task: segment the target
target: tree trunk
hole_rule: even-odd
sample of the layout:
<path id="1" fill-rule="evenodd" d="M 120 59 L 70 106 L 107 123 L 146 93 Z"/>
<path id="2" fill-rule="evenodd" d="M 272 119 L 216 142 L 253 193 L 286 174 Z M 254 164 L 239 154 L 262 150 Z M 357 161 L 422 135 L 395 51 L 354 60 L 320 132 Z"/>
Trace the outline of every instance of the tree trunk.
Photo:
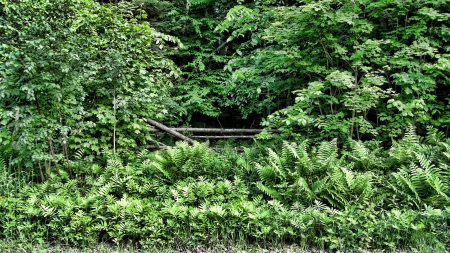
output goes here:
<path id="1" fill-rule="evenodd" d="M 192 136 L 193 138 L 210 139 L 229 139 L 233 138 L 240 139 L 250 139 L 256 137 L 253 135 L 247 136 L 243 136 L 236 135 L 232 136 Z"/>
<path id="2" fill-rule="evenodd" d="M 150 124 L 175 136 L 179 138 L 188 142 L 189 144 L 194 145 L 195 141 L 175 131 L 160 123 L 155 121 L 148 118 L 144 119 Z"/>
<path id="3" fill-rule="evenodd" d="M 233 129 L 213 128 L 169 128 L 172 130 L 178 132 L 191 132 L 212 133 L 241 133 L 256 134 L 260 133 L 265 129 Z M 267 132 L 275 133 L 279 133 L 280 131 L 275 129 L 273 130 L 267 130 Z M 157 132 L 161 130 L 155 129 L 149 129 L 150 132 Z"/>

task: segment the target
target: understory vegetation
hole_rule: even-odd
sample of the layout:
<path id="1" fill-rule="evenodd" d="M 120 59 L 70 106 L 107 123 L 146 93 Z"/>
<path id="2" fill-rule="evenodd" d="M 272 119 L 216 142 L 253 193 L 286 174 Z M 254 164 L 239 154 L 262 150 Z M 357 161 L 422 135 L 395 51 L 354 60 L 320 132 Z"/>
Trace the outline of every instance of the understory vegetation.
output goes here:
<path id="1" fill-rule="evenodd" d="M 235 0 L 97 0 L 0 0 L 0 250 L 31 250 L 48 246 L 91 249 L 103 244 L 147 250 L 192 249 L 205 246 L 225 245 L 313 248 L 344 251 L 382 250 L 443 251 L 450 242 L 450 103 L 450 3 L 446 0 Z M 148 122 L 155 121 L 174 128 L 265 128 L 250 141 L 179 142 L 161 132 L 149 131 Z M 211 131 L 203 136 L 187 133 L 191 139 L 211 138 Z"/>
<path id="2" fill-rule="evenodd" d="M 175 148 L 154 152 L 143 151 L 125 160 L 115 157 L 110 150 L 103 150 L 102 159 L 92 162 L 82 154 L 71 162 L 72 176 L 62 168 L 51 173 L 44 183 L 32 183 L 38 175 L 29 174 L 1 159 L 0 165 L 2 180 L 0 207 L 1 239 L 11 238 L 32 245 L 46 242 L 83 247 L 94 247 L 98 242 L 133 243 L 143 248 L 170 247 L 192 248 L 198 245 L 211 245 L 223 243 L 296 244 L 302 247 L 348 250 L 381 249 L 392 250 L 407 248 L 415 250 L 443 250 L 450 241 L 450 193 L 449 180 L 450 140 L 443 138 L 439 132 L 430 128 L 425 139 L 417 136 L 413 128 L 409 128 L 404 137 L 387 149 L 380 148 L 378 142 L 348 140 L 344 147 L 338 149 L 336 139 L 311 146 L 306 139 L 299 143 L 283 141 L 271 144 L 272 148 L 256 145 L 239 154 L 230 148 L 215 152 L 205 144 L 190 146 L 186 143 L 178 143 Z"/>

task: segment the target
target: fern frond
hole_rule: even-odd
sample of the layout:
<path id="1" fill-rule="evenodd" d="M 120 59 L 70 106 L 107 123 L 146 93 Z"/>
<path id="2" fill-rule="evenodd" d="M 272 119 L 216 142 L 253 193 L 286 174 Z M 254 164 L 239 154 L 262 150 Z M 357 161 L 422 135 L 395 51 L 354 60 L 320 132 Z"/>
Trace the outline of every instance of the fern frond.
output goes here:
<path id="1" fill-rule="evenodd" d="M 313 205 L 312 206 L 313 209 L 321 212 L 322 211 L 326 210 L 327 209 L 327 205 L 322 202 L 318 200 L 315 200 Z"/>
<path id="2" fill-rule="evenodd" d="M 274 200 L 268 201 L 268 204 L 272 206 L 277 213 L 283 213 L 287 212 L 287 210 L 285 206 L 279 201 L 275 199 Z"/>
<path id="3" fill-rule="evenodd" d="M 256 185 L 259 190 L 270 197 L 274 199 L 278 198 L 280 196 L 278 192 L 274 189 L 270 187 L 268 187 L 264 185 L 260 182 L 259 181 Z"/>
<path id="4" fill-rule="evenodd" d="M 315 182 L 311 185 L 311 189 L 313 193 L 318 194 L 325 190 L 325 189 L 327 185 L 328 179 L 329 181 L 329 176 L 325 176 L 325 177 L 319 180 L 313 181 Z"/>
<path id="5" fill-rule="evenodd" d="M 173 163 L 176 168 L 176 169 L 180 169 L 185 163 L 188 160 L 189 156 L 189 145 L 185 142 L 178 142 L 175 148 L 166 150 L 166 152 L 170 162 Z"/>
<path id="6" fill-rule="evenodd" d="M 283 179 L 286 179 L 286 173 L 284 169 L 282 159 L 270 148 L 266 149 L 268 150 L 269 158 L 270 158 L 269 162 L 277 173 L 277 175 Z"/>
<path id="7" fill-rule="evenodd" d="M 112 182 L 109 182 L 107 183 L 101 187 L 100 187 L 96 193 L 97 196 L 102 197 L 107 196 L 112 190 L 113 186 Z"/>
<path id="8" fill-rule="evenodd" d="M 151 165 L 163 174 L 167 179 L 172 180 L 171 176 L 169 172 L 163 168 L 163 163 L 154 161 L 155 162 L 151 162 Z"/>
<path id="9" fill-rule="evenodd" d="M 392 173 L 393 178 L 394 176 L 395 181 L 392 185 L 394 186 L 394 191 L 399 192 L 403 192 L 403 189 L 399 189 L 395 186 L 399 186 L 403 188 L 404 188 L 413 194 L 415 199 L 420 203 L 421 199 L 418 192 L 417 191 L 415 186 L 408 176 L 408 172 L 407 174 L 405 167 L 396 172 Z"/>
<path id="10" fill-rule="evenodd" d="M 316 196 L 313 190 L 311 190 L 307 182 L 303 177 L 299 177 L 296 181 L 295 185 L 295 189 L 299 192 L 296 194 L 302 194 L 302 192 L 305 192 L 307 194 L 307 198 L 310 199 L 315 199 L 316 197 Z"/>
<path id="11" fill-rule="evenodd" d="M 110 170 L 114 172 L 119 172 L 122 168 L 123 167 L 122 162 L 116 159 L 108 159 L 107 162 L 107 166 L 106 170 Z"/>
<path id="12" fill-rule="evenodd" d="M 74 156 L 75 160 L 82 160 L 84 155 L 84 151 L 83 149 L 79 149 L 75 151 Z"/>
<path id="13" fill-rule="evenodd" d="M 297 147 L 296 143 L 290 143 L 286 141 L 284 141 L 282 147 L 282 165 L 283 169 L 285 172 L 289 172 L 293 171 L 296 165 L 297 160 L 299 159 L 299 155 L 297 153 Z"/>
<path id="14" fill-rule="evenodd" d="M 293 156 L 294 158 L 299 159 L 300 157 L 300 155 L 299 155 L 297 150 L 298 148 L 295 143 L 291 143 L 290 145 L 287 141 L 284 141 L 283 144 L 283 149 L 285 149 L 289 150 L 289 154 Z"/>
<path id="15" fill-rule="evenodd" d="M 442 153 L 445 157 L 448 160 L 444 162 L 448 162 L 449 159 L 450 161 L 450 145 L 446 143 L 442 142 L 441 144 L 444 148 L 445 149 Z"/>
<path id="16" fill-rule="evenodd" d="M 137 157 L 136 161 L 137 159 L 137 162 L 141 162 L 145 161 L 149 154 L 149 151 L 147 149 L 143 149 L 139 151 L 136 156 Z"/>
<path id="17" fill-rule="evenodd" d="M 263 166 L 258 163 L 255 163 L 256 168 L 261 181 L 272 184 L 275 183 L 277 176 L 277 174 L 273 166 Z"/>
<path id="18" fill-rule="evenodd" d="M 383 154 L 379 154 L 382 152 L 382 148 L 379 147 L 379 143 L 374 141 L 362 142 L 363 141 L 350 140 L 351 151 L 345 151 L 343 152 L 345 159 L 349 160 L 355 164 L 355 168 L 365 171 L 386 167 L 388 166 L 383 158 Z"/>
<path id="19" fill-rule="evenodd" d="M 416 128 L 411 124 L 410 124 L 405 131 L 404 138 L 403 136 L 402 141 L 411 144 L 418 144 L 421 142 L 421 138 L 416 132 Z"/>
<path id="20" fill-rule="evenodd" d="M 385 201 L 386 195 L 384 194 L 380 195 L 379 195 L 371 197 L 369 201 L 372 205 L 377 207 L 381 207 Z"/>
<path id="21" fill-rule="evenodd" d="M 427 126 L 427 133 L 425 139 L 426 144 L 437 145 L 445 141 L 445 134 L 438 130 L 432 126 Z"/>
<path id="22" fill-rule="evenodd" d="M 329 167 L 329 165 L 333 165 L 333 163 L 337 158 L 338 151 L 337 146 L 337 140 L 336 138 L 329 142 L 322 142 L 319 147 L 317 152 L 318 162 L 322 167 Z"/>
<path id="23" fill-rule="evenodd" d="M 355 184 L 355 177 L 354 173 L 350 171 L 346 168 L 344 167 L 340 167 L 340 169 L 343 173 L 345 178 L 346 185 L 349 189 L 353 189 Z"/>
<path id="24" fill-rule="evenodd" d="M 341 208 L 348 205 L 349 204 L 344 195 L 340 192 L 336 190 L 332 189 L 327 189 L 327 191 L 330 196 L 326 195 L 322 195 L 330 202 L 330 204 L 336 207 Z"/>

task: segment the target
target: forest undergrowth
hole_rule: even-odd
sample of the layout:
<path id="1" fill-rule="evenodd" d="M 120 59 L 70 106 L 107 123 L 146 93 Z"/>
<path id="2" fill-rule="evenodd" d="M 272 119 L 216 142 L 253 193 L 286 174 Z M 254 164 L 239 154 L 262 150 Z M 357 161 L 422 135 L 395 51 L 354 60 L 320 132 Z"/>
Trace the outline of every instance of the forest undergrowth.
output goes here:
<path id="1" fill-rule="evenodd" d="M 402 139 L 393 142 L 389 149 L 381 147 L 378 142 L 349 140 L 340 146 L 335 139 L 319 143 L 279 141 L 269 147 L 261 145 L 260 140 L 240 154 L 230 149 L 214 152 L 205 142 L 191 146 L 180 141 L 175 148 L 154 152 L 142 151 L 134 155 L 120 158 L 108 150 L 103 150 L 103 158 L 92 161 L 80 151 L 70 164 L 72 175 L 61 166 L 49 174 L 44 182 L 40 182 L 40 174 L 24 174 L 3 156 L 0 163 L 1 174 L 0 193 L 0 239 L 22 248 L 31 249 L 37 245 L 69 245 L 73 247 L 91 248 L 103 242 L 121 245 L 132 244 L 138 249 L 171 248 L 194 248 L 199 245 L 218 245 L 224 242 L 245 245 L 297 245 L 301 248 L 314 248 L 345 251 L 410 249 L 414 251 L 443 251 L 450 240 L 450 200 L 449 175 L 450 141 L 437 131 L 430 128 L 425 138 L 418 136 L 411 126 Z"/>
<path id="2" fill-rule="evenodd" d="M 163 249 L 198 249 L 199 245 L 216 246 L 275 247 L 284 245 L 334 251 L 444 251 L 450 240 L 450 138 L 450 5 L 448 0 L 381 0 L 377 1 L 359 0 L 170 0 L 0 0 L 0 251 L 31 251 L 48 248 L 94 250 L 103 244 L 148 251 Z M 152 152 L 145 150 L 150 146 L 173 143 L 149 130 L 146 118 L 177 128 L 266 128 L 243 152 L 227 147 L 218 150 L 203 142 L 190 146 L 180 141 L 174 148 Z M 277 137 L 269 129 L 280 131 Z"/>

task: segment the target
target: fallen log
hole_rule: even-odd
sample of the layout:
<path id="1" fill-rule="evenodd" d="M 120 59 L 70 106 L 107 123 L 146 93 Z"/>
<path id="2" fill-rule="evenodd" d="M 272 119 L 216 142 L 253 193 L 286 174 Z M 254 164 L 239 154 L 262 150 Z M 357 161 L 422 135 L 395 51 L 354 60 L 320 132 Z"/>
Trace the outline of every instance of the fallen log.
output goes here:
<path id="1" fill-rule="evenodd" d="M 247 136 L 243 136 L 236 135 L 232 136 L 192 136 L 192 138 L 210 139 L 229 139 L 233 138 L 240 139 L 250 139 L 256 137 L 253 135 Z"/>
<path id="2" fill-rule="evenodd" d="M 154 126 L 168 133 L 172 134 L 172 135 L 181 139 L 187 142 L 192 145 L 194 145 L 195 141 L 179 133 L 160 123 L 148 118 L 145 118 L 145 119 L 149 124 Z"/>
<path id="3" fill-rule="evenodd" d="M 148 145 L 147 148 L 149 149 L 158 150 L 167 149 L 176 148 L 176 146 L 160 146 L 152 145 Z M 246 151 L 242 148 L 234 148 L 231 150 L 235 150 L 237 152 L 242 152 Z M 215 148 L 211 147 L 209 148 L 215 151 L 220 151 L 225 149 L 223 148 Z"/>
<path id="4" fill-rule="evenodd" d="M 265 129 L 233 129 L 213 128 L 170 128 L 171 130 L 179 132 L 191 132 L 212 133 L 252 133 L 256 134 L 260 133 Z M 279 133 L 280 131 L 275 129 L 273 130 L 267 130 L 267 132 L 275 133 Z M 149 129 L 150 132 L 157 132 L 160 130 L 156 129 Z"/>

